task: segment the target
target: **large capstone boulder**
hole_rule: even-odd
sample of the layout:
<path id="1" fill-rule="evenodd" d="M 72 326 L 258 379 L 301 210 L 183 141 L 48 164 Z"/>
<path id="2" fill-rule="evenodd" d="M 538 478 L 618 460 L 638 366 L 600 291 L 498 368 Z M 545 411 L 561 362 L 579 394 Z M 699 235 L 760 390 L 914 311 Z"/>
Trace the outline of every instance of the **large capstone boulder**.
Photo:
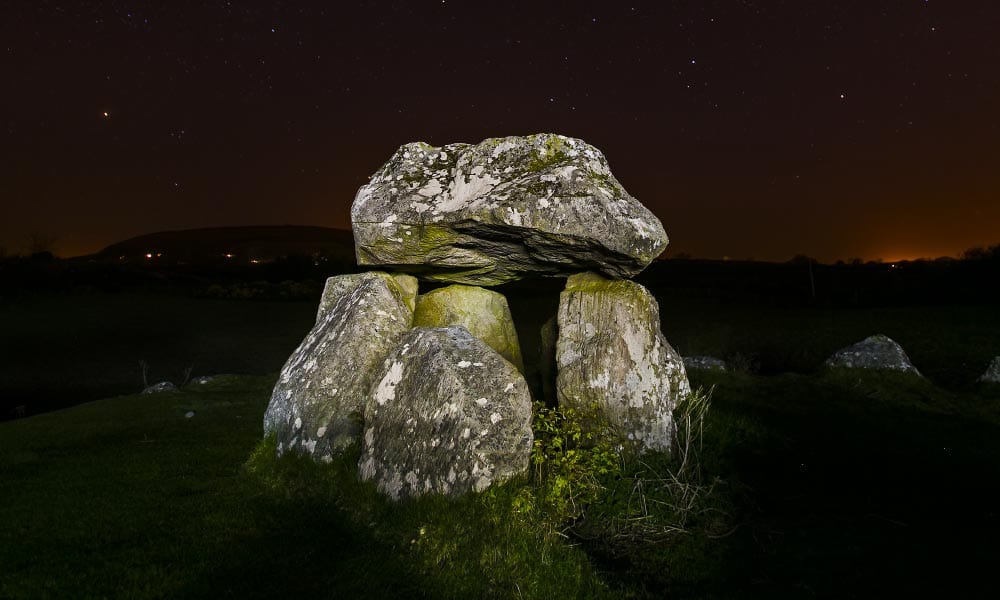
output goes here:
<path id="1" fill-rule="evenodd" d="M 463 326 L 473 335 L 484 342 L 523 373 L 524 366 L 517 334 L 506 298 L 500 293 L 479 287 L 462 285 L 452 285 L 431 291 L 418 297 L 414 317 L 413 326 L 436 327 Z"/>
<path id="2" fill-rule="evenodd" d="M 370 388 L 375 372 L 411 326 L 413 294 L 407 292 L 411 287 L 404 276 L 393 276 L 378 272 L 334 276 L 327 281 L 317 322 L 283 367 L 264 417 L 265 432 L 277 434 L 278 452 L 293 451 L 326 460 L 359 438 L 364 398 Z M 401 277 L 406 286 L 399 285 Z"/>
<path id="3" fill-rule="evenodd" d="M 626 446 L 639 453 L 648 450 L 670 451 L 673 440 L 674 428 L 672 412 L 678 402 L 691 393 L 690 386 L 682 359 L 661 333 L 658 303 L 650 292 L 635 282 L 624 280 L 609 280 L 593 273 L 583 273 L 568 278 L 565 290 L 561 293 L 558 313 L 557 370 L 556 392 L 560 405 L 586 410 L 596 405 Z"/>
<path id="4" fill-rule="evenodd" d="M 666 248 L 668 240 L 660 221 L 615 180 L 601 151 L 580 140 L 550 133 L 519 137 L 492 138 L 474 145 L 456 143 L 436 148 L 420 142 L 403 145 L 355 196 L 351 216 L 359 265 L 393 266 L 432 280 L 492 286 L 528 275 L 560 276 L 587 270 L 601 271 L 613 277 L 631 277 L 643 269 Z"/>
<path id="5" fill-rule="evenodd" d="M 919 371 L 913 366 L 903 349 L 892 339 L 882 334 L 876 334 L 848 347 L 842 349 L 836 352 L 825 361 L 824 366 L 832 368 L 893 370 L 912 373 L 920 376 Z"/>
<path id="6" fill-rule="evenodd" d="M 1000 384 L 1000 356 L 996 356 L 992 361 L 984 374 L 979 379 L 980 382 L 989 383 L 995 383 Z"/>
<path id="7" fill-rule="evenodd" d="M 514 366 L 462 327 L 434 328 L 417 327 L 401 338 L 398 348 L 384 361 L 366 397 L 365 426 L 359 472 L 361 479 L 374 481 L 379 489 L 394 499 L 436 493 L 453 496 L 484 489 L 526 471 L 532 443 L 530 396 L 526 382 Z"/>

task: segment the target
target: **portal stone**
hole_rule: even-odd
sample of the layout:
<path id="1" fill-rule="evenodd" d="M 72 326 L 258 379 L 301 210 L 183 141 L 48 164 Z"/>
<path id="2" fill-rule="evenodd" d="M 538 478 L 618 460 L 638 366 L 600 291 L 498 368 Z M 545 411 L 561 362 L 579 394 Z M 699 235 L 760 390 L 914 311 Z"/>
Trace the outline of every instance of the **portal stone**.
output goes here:
<path id="1" fill-rule="evenodd" d="M 478 491 L 527 471 L 533 437 L 531 427 L 531 401 L 526 381 L 514 366 L 462 327 L 435 328 L 417 327 L 407 333 L 376 375 L 365 400 L 365 427 L 359 470 L 360 479 L 373 481 L 379 489 L 395 500 L 432 493 L 456 496 L 472 491 Z"/>
<path id="2" fill-rule="evenodd" d="M 641 285 L 628 280 L 608 280 L 592 272 L 570 276 L 560 297 L 556 355 L 558 371 L 556 387 L 559 405 L 585 409 L 595 405 L 627 446 L 639 453 L 649 450 L 670 451 L 675 431 L 672 412 L 676 405 L 691 392 L 683 361 L 661 333 L 658 304 L 652 294 Z"/>
<path id="3" fill-rule="evenodd" d="M 265 433 L 276 433 L 279 452 L 293 451 L 326 460 L 358 439 L 363 406 L 362 400 L 370 387 L 375 372 L 412 324 L 412 315 L 408 300 L 412 295 L 398 283 L 395 277 L 380 271 L 332 277 L 327 281 L 316 324 L 284 365 L 274 389 L 264 419 Z"/>

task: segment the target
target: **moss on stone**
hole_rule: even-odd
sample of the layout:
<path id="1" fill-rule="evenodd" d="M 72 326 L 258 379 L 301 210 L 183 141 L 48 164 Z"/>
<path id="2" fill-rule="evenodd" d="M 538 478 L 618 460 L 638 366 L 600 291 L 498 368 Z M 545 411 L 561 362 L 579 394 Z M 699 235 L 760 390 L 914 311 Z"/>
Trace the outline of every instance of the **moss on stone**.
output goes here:
<path id="1" fill-rule="evenodd" d="M 474 286 L 452 285 L 418 296 L 414 318 L 414 326 L 437 327 L 464 326 L 473 336 L 484 342 L 523 373 L 524 367 L 516 330 L 505 297 L 497 292 Z"/>

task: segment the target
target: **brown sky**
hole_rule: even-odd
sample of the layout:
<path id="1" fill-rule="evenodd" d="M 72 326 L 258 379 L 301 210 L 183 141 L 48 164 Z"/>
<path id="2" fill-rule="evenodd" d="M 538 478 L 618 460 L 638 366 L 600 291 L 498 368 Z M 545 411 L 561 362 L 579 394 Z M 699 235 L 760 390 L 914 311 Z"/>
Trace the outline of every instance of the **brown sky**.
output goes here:
<path id="1" fill-rule="evenodd" d="M 0 67 L 7 91 L 0 98 L 6 140 L 0 146 L 0 246 L 21 252 L 31 231 L 53 236 L 62 255 L 88 253 L 120 239 L 157 230 L 245 224 L 304 224 L 346 227 L 353 192 L 402 143 L 418 140 L 436 144 L 546 131 L 583 138 L 605 152 L 618 179 L 661 218 L 672 240 L 670 251 L 702 256 L 782 260 L 804 253 L 826 261 L 853 257 L 894 259 L 957 254 L 968 247 L 1000 242 L 999 45 L 1000 6 L 992 2 L 859 2 L 489 3 L 443 2 L 281 3 L 25 2 L 0 7 Z"/>

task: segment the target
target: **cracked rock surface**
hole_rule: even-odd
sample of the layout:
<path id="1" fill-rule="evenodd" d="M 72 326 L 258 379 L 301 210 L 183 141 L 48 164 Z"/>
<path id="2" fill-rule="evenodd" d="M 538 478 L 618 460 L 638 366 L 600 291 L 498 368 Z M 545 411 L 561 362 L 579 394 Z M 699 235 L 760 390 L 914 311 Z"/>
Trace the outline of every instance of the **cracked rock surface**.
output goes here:
<path id="1" fill-rule="evenodd" d="M 602 152 L 581 140 L 549 133 L 520 137 L 491 138 L 474 145 L 455 143 L 436 148 L 420 142 L 403 145 L 356 195 L 351 212 L 357 258 L 360 265 L 391 266 L 426 279 L 490 286 L 518 279 L 526 275 L 562 276 L 592 269 L 617 278 L 631 277 L 643 269 L 666 248 L 668 240 L 660 221 L 616 181 Z"/>

